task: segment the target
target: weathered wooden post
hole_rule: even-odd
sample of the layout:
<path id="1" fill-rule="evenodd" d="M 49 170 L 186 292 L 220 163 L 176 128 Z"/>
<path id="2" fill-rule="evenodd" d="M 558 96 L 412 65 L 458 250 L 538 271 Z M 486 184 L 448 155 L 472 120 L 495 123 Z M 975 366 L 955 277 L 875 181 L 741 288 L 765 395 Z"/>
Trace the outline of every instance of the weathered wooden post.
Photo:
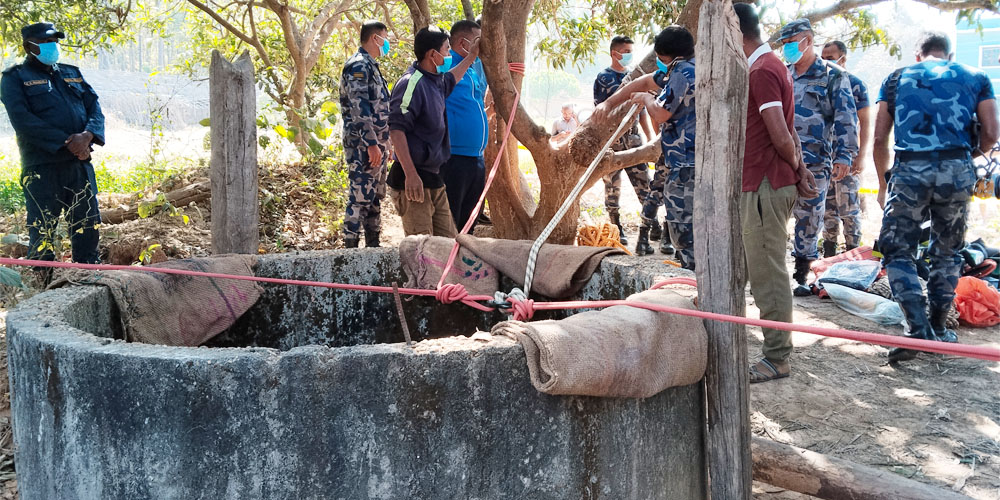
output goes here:
<path id="1" fill-rule="evenodd" d="M 738 201 L 740 196 L 745 135 L 748 73 L 737 20 L 730 0 L 705 0 L 700 10 L 696 48 L 697 73 L 696 92 L 697 129 L 695 202 L 694 207 L 695 247 L 700 309 L 708 311 L 740 316 L 745 315 L 745 269 Z M 707 457 L 711 496 L 714 500 L 750 500 L 752 487 L 751 446 L 748 395 L 748 366 L 745 326 L 714 321 L 706 321 L 709 338 L 709 357 L 706 377 L 708 434 L 707 439 Z"/>
<path id="2" fill-rule="evenodd" d="M 232 64 L 217 51 L 213 51 L 210 68 L 210 94 L 211 162 L 210 167 L 211 193 L 212 253 L 231 253 L 254 254 L 258 253 L 259 239 L 258 184 L 255 86 L 252 61 L 248 53 L 244 52 Z"/>

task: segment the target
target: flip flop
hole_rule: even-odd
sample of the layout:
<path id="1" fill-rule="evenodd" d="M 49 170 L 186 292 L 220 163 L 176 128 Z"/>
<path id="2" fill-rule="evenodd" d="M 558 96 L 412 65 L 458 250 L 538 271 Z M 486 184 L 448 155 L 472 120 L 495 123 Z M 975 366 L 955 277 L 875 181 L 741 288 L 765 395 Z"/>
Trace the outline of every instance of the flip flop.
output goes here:
<path id="1" fill-rule="evenodd" d="M 765 358 L 754 365 L 750 366 L 750 373 L 749 383 L 760 383 L 789 377 L 790 371 L 783 373 L 770 361 Z"/>

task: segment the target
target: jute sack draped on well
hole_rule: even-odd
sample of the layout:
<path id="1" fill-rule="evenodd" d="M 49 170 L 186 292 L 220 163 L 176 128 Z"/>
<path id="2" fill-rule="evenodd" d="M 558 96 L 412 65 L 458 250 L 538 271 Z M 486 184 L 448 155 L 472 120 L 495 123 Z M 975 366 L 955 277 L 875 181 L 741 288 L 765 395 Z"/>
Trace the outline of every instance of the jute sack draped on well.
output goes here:
<path id="1" fill-rule="evenodd" d="M 432 289 L 436 288 L 455 242 L 454 239 L 437 236 L 423 235 L 406 236 L 400 244 L 399 250 L 400 260 L 408 279 L 406 287 L 413 288 Z M 448 284 L 462 284 L 471 295 L 492 295 L 499 290 L 499 274 L 495 268 L 466 248 L 461 248 L 444 282 Z"/>
<path id="2" fill-rule="evenodd" d="M 531 380 L 536 389 L 547 394 L 643 398 L 652 396 L 667 388 L 692 384 L 704 377 L 707 361 L 707 334 L 701 319 L 661 313 L 625 306 L 616 306 L 607 309 L 580 313 L 566 319 L 531 322 L 506 321 L 495 325 L 491 333 L 516 339 L 524 348 Z M 627 300 L 688 309 L 695 309 L 691 301 L 669 290 L 652 290 L 630 296 Z"/>
<path id="3" fill-rule="evenodd" d="M 229 327 L 257 301 L 262 289 L 257 283 L 250 281 L 131 271 L 101 271 L 71 270 L 60 277 L 50 288 L 71 285 L 92 285 L 108 287 L 118 309 L 126 339 L 130 341 L 173 346 L 198 346 Z M 252 276 L 257 257 L 250 255 L 220 255 L 205 258 L 174 260 L 151 266 L 232 275 Z"/>

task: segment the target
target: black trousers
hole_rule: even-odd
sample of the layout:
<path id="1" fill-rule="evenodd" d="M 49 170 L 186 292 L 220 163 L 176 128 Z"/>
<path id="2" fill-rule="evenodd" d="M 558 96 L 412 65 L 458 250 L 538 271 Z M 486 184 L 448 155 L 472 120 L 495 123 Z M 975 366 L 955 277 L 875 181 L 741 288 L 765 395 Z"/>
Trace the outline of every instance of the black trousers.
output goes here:
<path id="1" fill-rule="evenodd" d="M 485 165 L 483 157 L 452 155 L 448 161 L 441 167 L 441 175 L 446 187 L 446 193 L 457 231 L 461 230 L 470 217 L 475 217 L 479 213 L 473 214 L 473 210 L 485 186 Z M 474 230 L 475 222 L 472 227 Z"/>
<path id="2" fill-rule="evenodd" d="M 96 196 L 97 188 L 92 165 L 88 162 L 72 161 L 64 163 L 22 169 L 22 188 L 25 197 L 29 238 L 29 259 L 54 260 L 55 256 L 58 223 L 60 216 L 65 216 L 67 223 L 67 231 L 71 245 L 73 261 L 79 263 L 99 263 L 99 234 L 97 228 L 101 220 Z"/>

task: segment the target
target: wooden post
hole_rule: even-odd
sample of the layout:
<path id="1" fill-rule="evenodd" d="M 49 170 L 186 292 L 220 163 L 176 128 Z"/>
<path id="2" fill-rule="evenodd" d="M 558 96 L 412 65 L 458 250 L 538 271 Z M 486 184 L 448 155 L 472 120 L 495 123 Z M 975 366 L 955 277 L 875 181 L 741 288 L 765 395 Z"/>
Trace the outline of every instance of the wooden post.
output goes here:
<path id="1" fill-rule="evenodd" d="M 212 253 L 230 253 L 257 254 L 259 245 L 259 221 L 255 83 L 252 64 L 249 54 L 245 51 L 232 64 L 217 51 L 213 51 L 210 68 L 211 192 Z"/>
<path id="2" fill-rule="evenodd" d="M 696 49 L 697 80 L 696 85 L 697 138 L 694 213 L 696 270 L 699 293 L 699 305 L 702 310 L 739 316 L 745 315 L 745 269 L 738 201 L 741 190 L 742 164 L 744 150 L 748 80 L 747 67 L 737 20 L 730 0 L 705 0 L 700 11 Z M 708 435 L 706 449 L 711 498 L 717 500 L 750 500 L 752 487 L 746 332 L 742 325 L 706 320 L 709 337 L 709 356 L 706 377 Z"/>
<path id="3" fill-rule="evenodd" d="M 754 479 L 783 488 L 827 500 L 961 500 L 969 497 L 947 489 L 923 484 L 886 470 L 881 470 L 764 439 L 755 437 L 752 441 Z"/>

